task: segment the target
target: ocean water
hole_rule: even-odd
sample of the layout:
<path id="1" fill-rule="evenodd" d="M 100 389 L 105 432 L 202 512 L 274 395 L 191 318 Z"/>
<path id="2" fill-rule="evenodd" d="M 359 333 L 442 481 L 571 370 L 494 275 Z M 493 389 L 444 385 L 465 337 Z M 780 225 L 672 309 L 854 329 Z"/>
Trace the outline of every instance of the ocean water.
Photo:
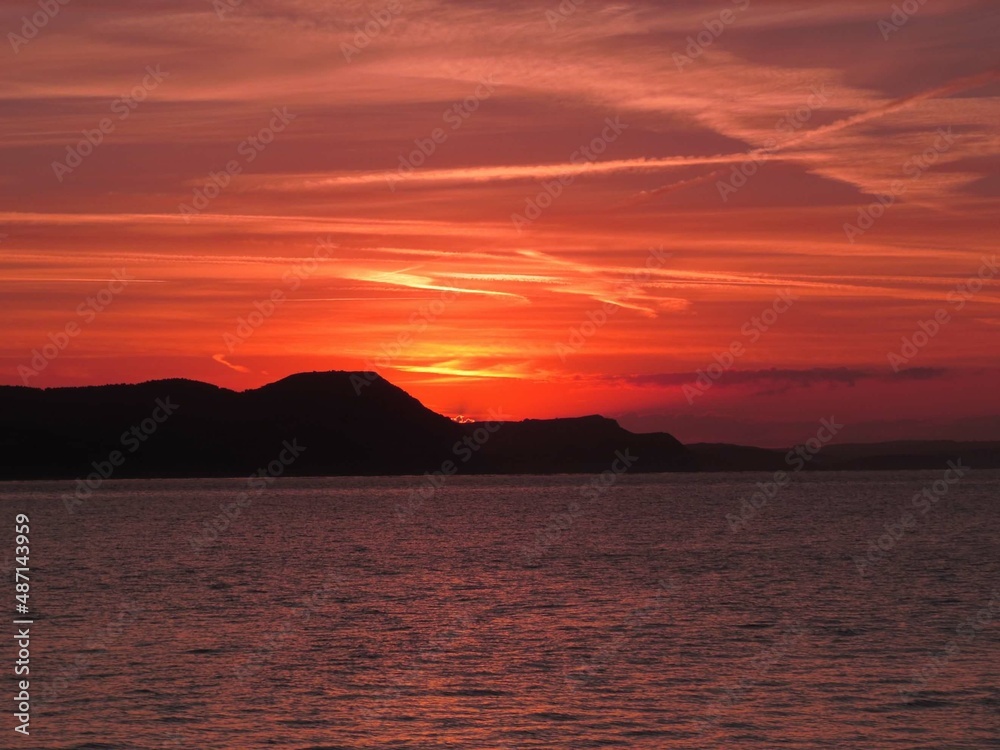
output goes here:
<path id="1" fill-rule="evenodd" d="M 110 481 L 81 503 L 65 502 L 71 483 L 0 484 L 5 579 L 12 580 L 14 514 L 29 514 L 31 557 L 31 735 L 16 735 L 8 700 L 0 746 L 38 749 L 281 748 L 356 750 L 382 748 L 1000 748 L 1000 472 L 972 472 L 949 485 L 942 472 L 804 474 L 741 517 L 741 503 L 770 478 L 764 474 L 624 476 L 605 486 L 589 477 L 450 477 L 438 488 L 419 478 L 284 479 L 265 489 L 240 480 Z M 2 665 L 8 698 L 14 698 L 12 639 Z"/>

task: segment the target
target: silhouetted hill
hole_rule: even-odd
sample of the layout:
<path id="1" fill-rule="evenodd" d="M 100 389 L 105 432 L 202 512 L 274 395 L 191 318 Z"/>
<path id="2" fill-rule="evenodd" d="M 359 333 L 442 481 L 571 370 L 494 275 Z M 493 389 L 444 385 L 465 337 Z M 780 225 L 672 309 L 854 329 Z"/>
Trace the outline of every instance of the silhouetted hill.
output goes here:
<path id="1" fill-rule="evenodd" d="M 176 379 L 126 385 L 41 389 L 0 385 L 0 479 L 73 478 L 104 470 L 115 477 L 247 476 L 268 465 L 291 475 L 378 475 L 440 473 L 598 473 L 627 463 L 629 472 L 694 471 L 787 471 L 786 451 L 720 444 L 683 445 L 666 433 L 636 434 L 623 429 L 616 421 L 596 415 L 576 418 L 459 424 L 424 407 L 419 401 L 374 373 L 316 372 L 294 375 L 254 390 L 238 392 L 195 381 Z M 940 442 L 828 445 L 808 464 L 807 470 L 937 469 L 958 458 L 974 468 L 1000 468 L 1000 444 Z M 295 454 L 287 466 L 271 462 Z"/>
<path id="2" fill-rule="evenodd" d="M 698 469 L 702 471 L 744 471 L 787 470 L 788 466 L 784 459 L 786 451 L 775 450 L 739 445 L 708 443 L 699 443 L 686 446 L 693 455 Z"/>
<path id="3" fill-rule="evenodd" d="M 993 442 L 919 441 L 897 441 L 884 443 L 856 444 L 831 444 L 824 447 L 804 466 L 805 470 L 816 471 L 909 470 L 943 469 L 949 461 L 961 460 L 972 468 L 987 469 L 1000 469 L 1000 443 Z M 769 449 L 723 444 L 700 443 L 687 445 L 693 461 L 699 471 L 777 471 L 795 467 L 786 460 L 788 449 Z"/>
<path id="4" fill-rule="evenodd" d="M 586 417 L 549 420 L 528 419 L 517 423 L 507 423 L 483 446 L 470 471 L 496 473 L 573 473 L 583 471 L 599 472 L 610 468 L 617 451 L 628 451 L 638 459 L 629 470 L 639 472 L 689 470 L 694 469 L 694 464 L 683 445 L 672 436 L 665 433 L 635 434 L 620 427 L 615 420 L 595 415 Z"/>
<path id="5" fill-rule="evenodd" d="M 298 374 L 254 390 L 237 392 L 189 380 L 167 380 L 128 385 L 44 389 L 0 386 L 0 478 L 75 478 L 108 466 L 115 451 L 124 459 L 113 469 L 113 477 L 186 476 L 245 476 L 279 458 L 287 440 L 305 448 L 282 472 L 297 475 L 421 474 L 440 470 L 449 460 L 460 473 L 508 473 L 599 472 L 611 467 L 617 450 L 638 457 L 632 471 L 663 471 L 692 468 L 686 449 L 672 437 L 664 434 L 634 435 L 612 420 L 599 417 L 516 422 L 459 424 L 426 408 L 419 401 L 374 373 L 325 372 Z"/>
<path id="6" fill-rule="evenodd" d="M 1000 468 L 1000 442 L 918 441 L 896 441 L 876 444 L 841 444 L 831 445 L 824 449 L 821 455 L 823 468 L 842 470 L 895 469 L 901 470 L 944 467 L 949 461 L 961 459 L 969 466 L 981 469 Z"/>

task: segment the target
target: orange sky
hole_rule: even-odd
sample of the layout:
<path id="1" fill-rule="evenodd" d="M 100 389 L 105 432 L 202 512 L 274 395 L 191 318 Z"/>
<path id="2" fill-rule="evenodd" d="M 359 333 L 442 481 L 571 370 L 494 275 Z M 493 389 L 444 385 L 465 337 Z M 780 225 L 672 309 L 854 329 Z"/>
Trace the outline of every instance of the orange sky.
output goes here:
<path id="1" fill-rule="evenodd" d="M 479 416 L 498 406 L 517 418 L 605 413 L 634 430 L 669 430 L 681 438 L 777 445 L 805 438 L 831 413 L 846 424 L 844 441 L 920 437 L 999 438 L 1000 271 L 994 270 L 1000 188 L 1000 15 L 993 2 L 937 0 L 894 22 L 890 3 L 785 1 L 565 3 L 283 0 L 128 2 L 71 0 L 31 35 L 36 3 L 6 3 L 0 13 L 7 46 L 0 48 L 0 292 L 3 296 L 2 383 L 47 387 L 185 376 L 243 390 L 302 370 L 375 369 L 440 412 Z M 947 321 L 901 365 L 888 357 L 941 310 Z M 707 388 L 692 392 L 697 377 L 734 345 L 740 352 Z M 888 204 L 869 227 L 858 215 L 879 196 Z M 108 291 L 116 271 L 132 281 Z M 978 277 L 976 294 L 954 290 Z"/>

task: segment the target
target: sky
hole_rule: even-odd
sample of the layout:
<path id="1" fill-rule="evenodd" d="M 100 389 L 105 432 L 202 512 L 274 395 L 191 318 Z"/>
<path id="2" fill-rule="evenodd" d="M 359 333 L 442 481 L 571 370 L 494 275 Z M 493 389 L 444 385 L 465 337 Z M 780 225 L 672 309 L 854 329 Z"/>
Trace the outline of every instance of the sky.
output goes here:
<path id="1" fill-rule="evenodd" d="M 996 264 L 1000 186 L 1000 9 L 993 0 L 861 1 L 583 2 L 230 0 L 44 0 L 4 3 L 0 15 L 0 320 L 0 383 L 47 388 L 184 377 L 243 391 L 304 370 L 374 370 L 442 414 L 480 418 L 497 409 L 515 419 L 602 413 L 637 431 L 669 431 L 682 440 L 780 446 L 810 438 L 831 415 L 844 425 L 839 442 L 926 438 L 1000 439 L 1000 271 Z"/>

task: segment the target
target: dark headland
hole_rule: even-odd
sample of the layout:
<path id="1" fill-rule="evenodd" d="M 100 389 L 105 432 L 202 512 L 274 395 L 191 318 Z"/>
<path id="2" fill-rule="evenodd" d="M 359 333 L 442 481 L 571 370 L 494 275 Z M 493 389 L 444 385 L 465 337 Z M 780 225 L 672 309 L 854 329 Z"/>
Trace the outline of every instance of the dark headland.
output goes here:
<path id="1" fill-rule="evenodd" d="M 292 457 L 285 445 L 303 446 L 286 466 L 286 474 L 304 476 L 423 474 L 429 472 L 472 474 L 598 473 L 624 461 L 631 472 L 712 471 L 773 471 L 787 469 L 786 452 L 719 444 L 684 445 L 667 433 L 636 434 L 621 428 L 616 421 L 599 416 L 544 420 L 505 421 L 503 414 L 488 422 L 460 423 L 429 410 L 409 394 L 373 373 L 317 372 L 297 374 L 257 389 L 238 392 L 191 380 L 173 379 L 136 384 L 42 389 L 0 385 L 0 480 L 76 478 L 113 465 L 114 478 L 247 476 L 283 455 Z M 1000 443 L 905 442 L 861 445 L 830 444 L 807 465 L 808 470 L 936 469 L 957 458 L 976 468 L 1000 467 Z"/>

